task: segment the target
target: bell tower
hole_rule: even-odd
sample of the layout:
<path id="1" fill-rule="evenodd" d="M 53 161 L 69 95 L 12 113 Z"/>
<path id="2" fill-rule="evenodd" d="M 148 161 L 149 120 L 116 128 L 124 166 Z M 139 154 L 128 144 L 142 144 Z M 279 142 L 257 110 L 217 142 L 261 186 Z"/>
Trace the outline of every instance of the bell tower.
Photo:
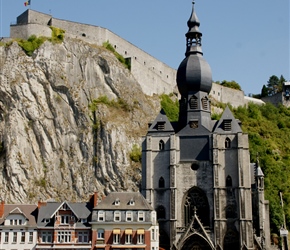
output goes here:
<path id="1" fill-rule="evenodd" d="M 253 250 L 255 245 L 259 245 L 254 236 L 252 194 L 255 178 L 250 162 L 248 135 L 243 133 L 239 121 L 236 120 L 228 107 L 224 111 L 219 121 L 211 119 L 211 109 L 209 95 L 212 85 L 212 77 L 211 68 L 203 56 L 202 47 L 202 34 L 199 29 L 200 22 L 195 12 L 195 5 L 193 1 L 191 14 L 187 23 L 188 29 L 186 35 L 186 49 L 185 56 L 177 71 L 177 86 L 180 93 L 178 121 L 171 123 L 162 109 L 159 114 L 151 124 L 142 144 L 142 193 L 156 211 L 160 230 L 160 246 L 166 250 L 177 249 L 184 250 L 191 249 L 206 250 L 221 249 L 225 250 L 242 249 Z M 263 235 L 264 228 L 260 225 L 260 235 Z M 259 200 L 263 201 L 261 192 Z"/>

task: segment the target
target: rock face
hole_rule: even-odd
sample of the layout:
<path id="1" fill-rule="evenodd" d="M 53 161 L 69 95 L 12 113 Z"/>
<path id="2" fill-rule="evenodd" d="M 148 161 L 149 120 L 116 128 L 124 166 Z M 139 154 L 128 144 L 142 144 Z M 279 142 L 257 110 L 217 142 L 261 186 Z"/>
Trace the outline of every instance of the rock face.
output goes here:
<path id="1" fill-rule="evenodd" d="M 34 202 L 40 199 L 47 199 L 78 200 L 87 199 L 88 195 L 95 191 L 106 193 L 112 190 L 137 190 L 141 176 L 139 164 L 131 161 L 129 155 L 134 147 L 140 146 L 141 138 L 146 132 L 148 122 L 154 119 L 160 108 L 158 96 L 150 97 L 143 94 L 139 84 L 125 67 L 117 60 L 113 54 L 103 48 L 80 41 L 67 38 L 60 44 L 53 44 L 47 41 L 30 57 L 25 54 L 21 47 L 15 42 L 8 46 L 0 46 L 0 182 L 1 198 L 8 202 Z M 92 105 L 93 101 L 104 95 L 115 102 L 107 104 Z"/>

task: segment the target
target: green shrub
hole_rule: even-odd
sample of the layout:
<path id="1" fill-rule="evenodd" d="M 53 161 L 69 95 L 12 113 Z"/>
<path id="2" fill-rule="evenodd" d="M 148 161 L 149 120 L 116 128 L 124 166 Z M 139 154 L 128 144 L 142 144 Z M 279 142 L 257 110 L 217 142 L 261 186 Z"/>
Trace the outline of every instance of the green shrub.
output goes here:
<path id="1" fill-rule="evenodd" d="M 31 35 L 28 39 L 29 40 L 24 40 L 22 39 L 18 41 L 18 45 L 23 49 L 28 56 L 31 56 L 35 50 L 39 48 L 47 39 L 48 38 L 42 37 L 36 37 L 35 35 Z"/>
<path id="2" fill-rule="evenodd" d="M 114 47 L 108 42 L 110 41 L 107 41 L 103 43 L 103 47 L 112 52 L 119 61 L 120 62 L 128 69 L 131 70 L 131 62 L 130 58 L 125 58 L 117 52 L 116 51 Z"/>
<path id="3" fill-rule="evenodd" d="M 170 97 L 169 95 L 163 94 L 160 96 L 161 100 L 161 106 L 162 108 L 165 112 L 170 122 L 178 121 L 179 113 L 179 104 L 178 100 L 173 101 Z"/>
<path id="4" fill-rule="evenodd" d="M 54 43 L 62 43 L 64 38 L 64 35 L 65 31 L 59 28 L 53 27 L 51 25 L 50 29 L 52 30 L 51 37 L 50 41 Z"/>
<path id="5" fill-rule="evenodd" d="M 130 155 L 129 155 L 131 160 L 135 162 L 141 162 L 142 154 L 141 148 L 136 144 L 134 144 L 131 153 L 130 151 Z"/>

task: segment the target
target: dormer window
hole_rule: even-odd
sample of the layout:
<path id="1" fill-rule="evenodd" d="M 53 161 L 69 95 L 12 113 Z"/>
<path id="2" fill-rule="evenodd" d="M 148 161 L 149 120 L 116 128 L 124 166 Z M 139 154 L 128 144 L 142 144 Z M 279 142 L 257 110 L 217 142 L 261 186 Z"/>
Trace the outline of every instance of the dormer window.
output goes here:
<path id="1" fill-rule="evenodd" d="M 45 223 L 49 223 L 51 221 L 49 220 L 51 219 L 47 218 L 42 221 Z"/>
<path id="2" fill-rule="evenodd" d="M 104 211 L 99 211 L 98 214 L 98 221 L 105 221 L 105 215 Z"/>
<path id="3" fill-rule="evenodd" d="M 118 222 L 121 221 L 121 212 L 119 211 L 115 211 L 114 214 L 114 221 Z"/>
<path id="4" fill-rule="evenodd" d="M 198 109 L 198 101 L 196 96 L 192 96 L 189 101 L 189 103 L 190 109 Z"/>
<path id="5" fill-rule="evenodd" d="M 231 131 L 232 127 L 231 129 L 231 124 L 232 120 L 230 119 L 225 119 L 223 122 L 223 127 L 224 131 Z"/>
<path id="6" fill-rule="evenodd" d="M 127 211 L 126 214 L 126 221 L 133 221 L 133 213 L 131 211 Z"/>
<path id="7" fill-rule="evenodd" d="M 165 121 L 158 121 L 157 124 L 157 130 L 164 130 L 165 128 Z"/>
<path id="8" fill-rule="evenodd" d="M 135 204 L 135 202 L 133 198 L 131 199 L 130 200 L 128 204 L 132 206 L 136 205 Z"/>
<path id="9" fill-rule="evenodd" d="M 114 201 L 114 205 L 119 206 L 120 204 L 120 199 L 118 198 Z"/>

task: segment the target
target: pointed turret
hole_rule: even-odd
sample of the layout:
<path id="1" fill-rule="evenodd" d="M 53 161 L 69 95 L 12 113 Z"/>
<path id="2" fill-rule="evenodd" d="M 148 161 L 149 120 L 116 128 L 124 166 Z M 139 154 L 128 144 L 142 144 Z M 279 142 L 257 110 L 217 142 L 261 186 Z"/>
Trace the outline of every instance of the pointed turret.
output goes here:
<path id="1" fill-rule="evenodd" d="M 177 72 L 177 85 L 181 95 L 180 106 L 180 112 L 179 123 L 181 128 L 187 125 L 191 121 L 197 121 L 198 119 L 199 126 L 201 125 L 209 130 L 211 129 L 210 120 L 210 105 L 208 95 L 212 86 L 212 76 L 210 66 L 203 57 L 201 45 L 201 40 L 202 34 L 199 29 L 200 22 L 195 12 L 193 2 L 191 15 L 187 23 L 188 27 L 188 32 L 185 34 L 186 38 L 186 49 L 185 58 L 180 65 Z"/>

